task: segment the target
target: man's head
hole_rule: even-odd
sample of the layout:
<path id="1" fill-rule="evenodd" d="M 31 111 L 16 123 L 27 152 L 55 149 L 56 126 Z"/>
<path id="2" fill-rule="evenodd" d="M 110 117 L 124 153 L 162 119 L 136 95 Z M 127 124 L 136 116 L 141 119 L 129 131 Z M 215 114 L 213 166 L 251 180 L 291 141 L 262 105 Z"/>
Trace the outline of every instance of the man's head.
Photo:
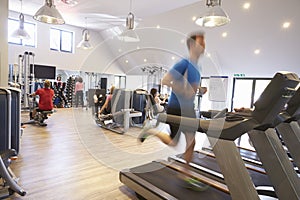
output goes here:
<path id="1" fill-rule="evenodd" d="M 204 32 L 194 32 L 189 35 L 186 42 L 187 42 L 187 46 L 189 50 L 194 52 L 199 56 L 204 53 L 205 47 L 205 37 Z"/>
<path id="2" fill-rule="evenodd" d="M 51 84 L 52 83 L 48 80 L 45 80 L 44 83 L 44 87 L 46 88 L 50 88 Z"/>

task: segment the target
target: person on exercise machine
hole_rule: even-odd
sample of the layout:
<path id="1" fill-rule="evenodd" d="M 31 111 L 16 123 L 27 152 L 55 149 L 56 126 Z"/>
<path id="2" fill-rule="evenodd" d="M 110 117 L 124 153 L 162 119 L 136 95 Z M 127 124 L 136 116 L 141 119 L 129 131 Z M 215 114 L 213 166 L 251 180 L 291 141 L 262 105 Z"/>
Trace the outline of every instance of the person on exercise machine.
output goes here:
<path id="1" fill-rule="evenodd" d="M 45 111 L 49 111 L 53 109 L 53 101 L 54 91 L 50 88 L 51 84 L 52 83 L 48 80 L 45 80 L 44 83 L 44 88 L 41 88 L 37 90 L 37 91 L 30 95 L 30 96 L 34 96 L 38 95 L 40 97 L 39 99 L 38 108 L 36 108 L 33 110 L 31 118 L 34 119 L 37 112 Z"/>
<path id="2" fill-rule="evenodd" d="M 162 80 L 162 84 L 172 88 L 172 92 L 168 102 L 167 114 L 175 115 L 193 118 L 196 118 L 194 107 L 194 101 L 197 90 L 200 90 L 199 86 L 201 77 L 200 72 L 200 68 L 197 63 L 200 57 L 204 52 L 205 48 L 205 38 L 203 32 L 196 32 L 198 33 L 193 33 L 188 37 L 186 42 L 189 53 L 189 58 L 183 59 L 172 67 L 165 75 Z M 157 129 L 153 128 L 149 122 L 144 124 L 144 128 L 138 138 L 140 142 L 144 142 L 147 137 L 151 135 L 158 137 L 162 142 L 168 145 L 173 146 L 177 145 L 181 131 L 184 132 L 186 140 L 186 149 L 184 153 L 184 158 L 186 161 L 185 169 L 187 174 L 190 170 L 189 164 L 192 159 L 195 143 L 195 136 L 196 130 L 194 129 L 187 130 L 185 127 L 184 131 L 178 124 L 169 124 L 171 132 L 170 134 L 162 132 Z M 206 186 L 200 182 L 194 179 L 186 177 L 179 177 L 186 181 L 190 186 L 196 186 L 195 189 L 203 190 Z"/>
<path id="3" fill-rule="evenodd" d="M 101 114 L 105 114 L 104 115 L 112 113 L 111 112 L 111 105 L 110 105 L 113 94 L 115 87 L 116 86 L 111 86 L 110 91 L 106 98 L 104 105 L 103 105 L 98 113 L 99 118 Z"/>
<path id="4" fill-rule="evenodd" d="M 159 96 L 161 95 L 159 94 L 157 89 L 156 88 L 152 88 L 150 91 L 150 93 L 152 96 L 156 104 L 155 105 L 157 109 L 157 110 L 159 113 L 164 111 L 165 108 L 164 105 L 166 101 L 166 99 L 165 97 L 162 101 Z"/>

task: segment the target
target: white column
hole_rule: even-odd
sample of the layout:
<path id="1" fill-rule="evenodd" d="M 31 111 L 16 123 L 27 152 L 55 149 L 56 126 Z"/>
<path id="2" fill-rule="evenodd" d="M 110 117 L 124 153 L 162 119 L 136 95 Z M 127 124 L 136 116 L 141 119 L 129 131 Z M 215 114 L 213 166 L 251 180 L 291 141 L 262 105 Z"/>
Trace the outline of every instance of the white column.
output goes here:
<path id="1" fill-rule="evenodd" d="M 1 23 L 0 30 L 0 87 L 7 87 L 8 85 L 8 40 L 7 36 L 8 32 L 7 28 L 8 18 L 8 0 L 0 0 L 0 25 Z"/>

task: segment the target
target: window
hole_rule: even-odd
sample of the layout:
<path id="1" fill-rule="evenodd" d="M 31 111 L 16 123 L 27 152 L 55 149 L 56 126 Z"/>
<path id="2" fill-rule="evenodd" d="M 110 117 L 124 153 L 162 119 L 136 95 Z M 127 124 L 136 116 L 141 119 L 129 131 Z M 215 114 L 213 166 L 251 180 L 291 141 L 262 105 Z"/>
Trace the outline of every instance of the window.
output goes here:
<path id="1" fill-rule="evenodd" d="M 234 89 L 234 93 L 232 101 L 233 103 L 233 108 L 236 108 L 245 107 L 249 108 L 253 107 L 251 105 L 253 90 L 253 80 L 251 79 L 236 79 L 235 82 Z"/>
<path id="2" fill-rule="evenodd" d="M 271 78 L 234 78 L 233 81 L 233 87 L 231 111 L 233 108 L 246 107 L 253 108 L 255 102 L 270 82 Z"/>
<path id="3" fill-rule="evenodd" d="M 23 39 L 15 38 L 11 36 L 13 32 L 19 28 L 19 20 L 9 18 L 8 21 L 8 43 L 20 45 L 30 46 L 35 47 L 36 45 L 35 41 L 36 26 L 34 23 L 24 22 L 24 28 L 31 38 L 29 39 Z"/>
<path id="4" fill-rule="evenodd" d="M 124 76 L 117 76 L 113 77 L 115 78 L 115 87 L 120 88 L 125 88 L 126 86 L 126 77 Z"/>
<path id="5" fill-rule="evenodd" d="M 62 30 L 54 28 L 50 28 L 50 49 L 53 50 L 57 51 L 73 53 L 73 32 L 67 31 Z"/>

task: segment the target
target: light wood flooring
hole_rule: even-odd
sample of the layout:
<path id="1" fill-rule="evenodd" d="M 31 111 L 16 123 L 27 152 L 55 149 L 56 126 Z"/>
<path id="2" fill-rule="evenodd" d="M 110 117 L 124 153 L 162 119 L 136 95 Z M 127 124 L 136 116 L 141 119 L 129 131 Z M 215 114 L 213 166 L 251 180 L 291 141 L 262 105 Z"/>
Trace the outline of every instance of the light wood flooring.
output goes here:
<path id="1" fill-rule="evenodd" d="M 65 199 L 76 200 L 81 200 L 116 199 L 120 200 L 127 199 L 137 199 L 133 191 L 128 188 L 119 181 L 119 171 L 123 169 L 132 167 L 146 163 L 156 159 L 164 159 L 181 151 L 181 149 L 172 149 L 167 147 L 155 138 L 149 138 L 143 144 L 137 143 L 137 136 L 141 130 L 140 128 L 132 127 L 125 134 L 121 135 L 101 128 L 97 126 L 93 119 L 91 109 L 79 108 L 57 108 L 55 113 L 51 115 L 46 122 L 49 126 L 43 127 L 36 125 L 26 125 L 21 140 L 21 148 L 19 153 L 19 157 L 11 166 L 14 172 L 19 178 L 19 183 L 27 192 L 27 196 L 21 197 L 16 194 L 10 199 L 51 200 Z M 22 121 L 27 121 L 28 115 L 22 114 Z"/>

